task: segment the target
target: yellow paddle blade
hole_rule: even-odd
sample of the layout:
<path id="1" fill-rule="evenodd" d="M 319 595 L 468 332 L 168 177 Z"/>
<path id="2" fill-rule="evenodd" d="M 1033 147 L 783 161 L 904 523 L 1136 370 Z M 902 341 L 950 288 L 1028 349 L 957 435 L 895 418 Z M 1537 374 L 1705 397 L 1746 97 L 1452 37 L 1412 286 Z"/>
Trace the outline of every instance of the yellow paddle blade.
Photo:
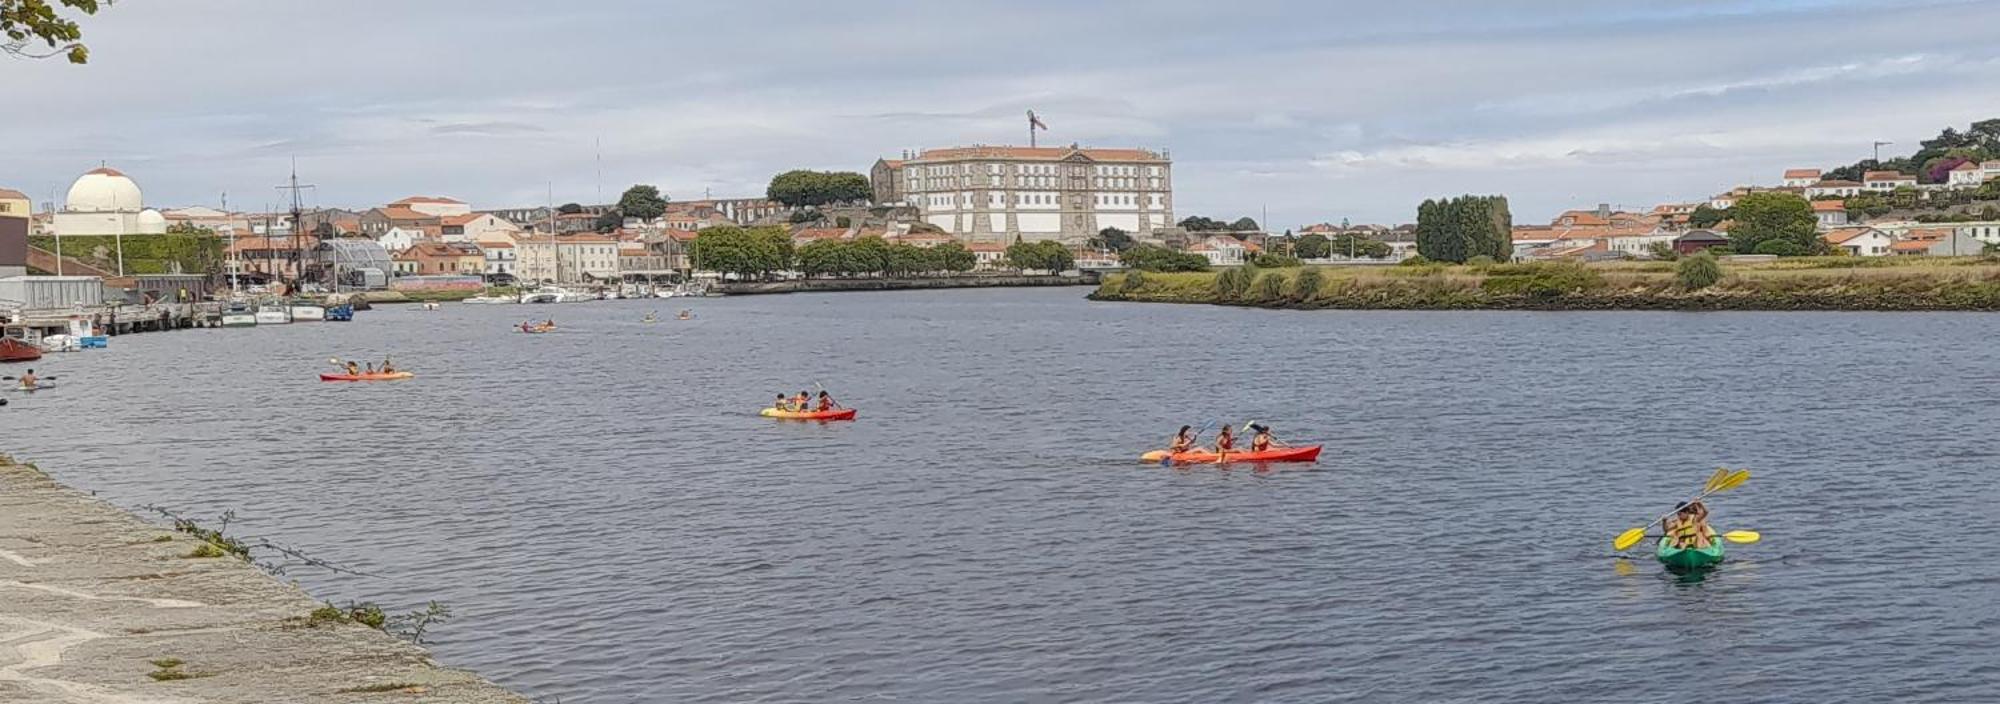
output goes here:
<path id="1" fill-rule="evenodd" d="M 1729 476 L 1730 472 L 1726 467 L 1719 467 L 1709 478 L 1704 484 L 1700 493 L 1712 492 L 1717 486 Z"/>
<path id="2" fill-rule="evenodd" d="M 1619 551 L 1623 551 L 1632 547 L 1645 537 L 1645 528 L 1641 527 L 1628 530 L 1617 537 L 1614 542 L 1614 550 Z"/>
<path id="3" fill-rule="evenodd" d="M 1736 470 L 1716 486 L 1711 493 L 1717 493 L 1731 489 L 1741 485 L 1750 478 L 1750 474 L 1749 470 Z"/>
<path id="4" fill-rule="evenodd" d="M 1745 530 L 1741 531 L 1732 531 L 1722 534 L 1722 537 L 1729 542 L 1747 544 L 1755 543 L 1761 540 L 1761 536 L 1758 532 Z"/>

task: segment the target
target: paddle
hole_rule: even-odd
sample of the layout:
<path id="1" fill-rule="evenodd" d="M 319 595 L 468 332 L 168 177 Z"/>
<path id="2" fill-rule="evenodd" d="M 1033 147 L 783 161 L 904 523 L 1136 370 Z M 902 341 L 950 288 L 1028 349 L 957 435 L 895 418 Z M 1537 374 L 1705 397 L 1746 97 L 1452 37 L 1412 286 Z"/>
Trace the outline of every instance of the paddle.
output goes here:
<path id="1" fill-rule="evenodd" d="M 1738 531 L 1732 531 L 1720 534 L 1719 537 L 1729 542 L 1743 544 L 1750 544 L 1759 542 L 1761 539 L 1761 534 L 1754 531 L 1740 530 Z M 1659 538 L 1664 536 L 1658 535 L 1648 535 L 1644 537 Z"/>
<path id="2" fill-rule="evenodd" d="M 1699 501 L 1707 497 L 1737 487 L 1749 479 L 1751 473 L 1747 470 L 1737 470 L 1733 472 L 1720 471 L 1705 482 L 1702 492 L 1685 503 Z M 1614 541 L 1614 550 L 1621 551 L 1628 549 L 1642 540 L 1647 529 L 1673 515 L 1678 509 L 1662 515 L 1643 526 L 1631 529 L 1618 536 Z"/>
<path id="3" fill-rule="evenodd" d="M 36 376 L 37 380 L 47 380 L 51 381 L 56 380 L 60 377 L 54 376 Z M 17 380 L 17 377 L 13 376 L 0 376 L 0 380 Z"/>

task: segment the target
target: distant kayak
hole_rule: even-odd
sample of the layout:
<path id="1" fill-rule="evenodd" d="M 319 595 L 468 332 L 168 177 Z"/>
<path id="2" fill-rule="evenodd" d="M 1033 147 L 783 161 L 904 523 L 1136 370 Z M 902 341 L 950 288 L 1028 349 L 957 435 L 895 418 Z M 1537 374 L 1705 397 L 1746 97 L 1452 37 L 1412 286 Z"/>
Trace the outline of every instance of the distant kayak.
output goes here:
<path id="1" fill-rule="evenodd" d="M 1277 448 L 1260 452 L 1234 451 L 1227 453 L 1220 461 L 1224 463 L 1255 462 L 1314 462 L 1322 449 L 1320 445 L 1298 447 Z M 1156 450 L 1140 456 L 1142 462 L 1157 463 L 1167 460 L 1175 463 L 1206 464 L 1218 463 L 1220 459 L 1214 453 L 1202 450 L 1173 454 L 1169 460 L 1169 452 L 1162 450 Z"/>
<path id="2" fill-rule="evenodd" d="M 12 391 L 29 392 L 51 389 L 56 387 L 56 383 L 44 382 L 31 387 L 17 384 L 9 384 L 7 388 Z"/>
<path id="3" fill-rule="evenodd" d="M 784 419 L 811 420 L 853 420 L 857 414 L 857 409 L 839 409 L 821 412 L 817 411 L 784 411 L 773 408 L 766 408 L 761 411 L 761 416 Z"/>
<path id="4" fill-rule="evenodd" d="M 327 374 L 323 373 L 319 375 L 321 381 L 383 381 L 409 379 L 415 375 L 411 372 L 404 371 L 389 373 L 335 374 Z"/>
<path id="5" fill-rule="evenodd" d="M 1709 548 L 1691 548 L 1685 549 L 1674 547 L 1665 539 L 1660 540 L 1656 552 L 1656 558 L 1670 570 L 1684 572 L 1708 567 L 1720 562 L 1724 559 L 1723 539 L 1719 536 L 1712 540 Z"/>

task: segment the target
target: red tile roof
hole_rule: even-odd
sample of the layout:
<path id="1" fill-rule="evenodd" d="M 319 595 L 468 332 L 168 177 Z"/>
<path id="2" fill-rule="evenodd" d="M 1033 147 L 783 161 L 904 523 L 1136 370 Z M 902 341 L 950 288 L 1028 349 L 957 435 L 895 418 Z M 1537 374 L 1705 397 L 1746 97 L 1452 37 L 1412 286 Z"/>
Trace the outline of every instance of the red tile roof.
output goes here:
<path id="1" fill-rule="evenodd" d="M 1783 178 L 1787 180 L 1802 179 L 1812 179 L 1817 180 L 1821 176 L 1822 171 L 1818 169 L 1789 169 L 1784 172 Z"/>
<path id="2" fill-rule="evenodd" d="M 0 188 L 0 198 L 8 199 L 31 200 L 28 196 L 18 191 L 2 188 Z"/>
<path id="3" fill-rule="evenodd" d="M 1829 231 L 1823 235 L 1823 239 L 1832 244 L 1843 244 L 1854 239 L 1880 231 L 1867 227 L 1860 227 L 1856 228 L 1846 228 Z"/>
<path id="4" fill-rule="evenodd" d="M 1887 181 L 1914 180 L 1914 176 L 1906 175 L 1896 171 L 1869 171 L 1864 174 L 1864 182 Z"/>
<path id="5" fill-rule="evenodd" d="M 1836 212 L 1845 210 L 1844 201 L 1834 200 L 1818 200 L 1812 202 L 1811 206 L 1813 211 L 1818 212 Z"/>
<path id="6" fill-rule="evenodd" d="M 1950 170 L 1953 171 L 1971 171 L 1980 170 L 1981 166 L 1977 163 L 1970 161 L 1966 161 Z"/>
<path id="7" fill-rule="evenodd" d="M 808 228 L 800 230 L 792 235 L 793 240 L 812 240 L 839 239 L 845 236 L 847 230 L 840 228 Z"/>
<path id="8" fill-rule="evenodd" d="M 1864 184 L 1855 181 L 1843 180 L 1822 180 L 1812 185 L 1812 187 L 1819 188 L 1858 187 Z"/>
<path id="9" fill-rule="evenodd" d="M 446 216 L 441 219 L 441 224 L 445 226 L 462 226 L 480 218 L 485 217 L 483 214 L 465 214 L 467 215 Z"/>

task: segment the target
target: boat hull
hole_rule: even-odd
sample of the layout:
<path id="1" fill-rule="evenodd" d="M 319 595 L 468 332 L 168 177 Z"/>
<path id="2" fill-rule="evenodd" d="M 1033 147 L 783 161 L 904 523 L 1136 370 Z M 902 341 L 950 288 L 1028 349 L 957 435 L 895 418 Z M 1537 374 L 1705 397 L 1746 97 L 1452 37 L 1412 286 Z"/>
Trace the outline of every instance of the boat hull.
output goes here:
<path id="1" fill-rule="evenodd" d="M 1219 457 L 1212 452 L 1198 451 L 1170 454 L 1165 451 L 1152 451 L 1142 455 L 1141 461 L 1155 463 L 1166 461 L 1178 464 L 1214 464 L 1268 462 L 1315 462 L 1322 449 L 1321 445 L 1281 448 L 1258 452 L 1243 451 L 1231 452 Z"/>
<path id="2" fill-rule="evenodd" d="M 1719 537 L 1712 539 L 1710 548 L 1698 548 L 1682 549 L 1673 547 L 1665 540 L 1659 541 L 1656 551 L 1656 557 L 1669 571 L 1682 572 L 1698 570 L 1712 567 L 1724 559 L 1723 541 Z"/>
<path id="3" fill-rule="evenodd" d="M 222 327 L 241 328 L 255 327 L 258 323 L 258 320 L 254 314 L 242 313 L 225 313 L 221 318 L 221 323 Z"/>
<path id="4" fill-rule="evenodd" d="M 293 322 L 320 322 L 326 319 L 326 309 L 316 306 L 291 306 L 287 311 Z"/>
<path id="5" fill-rule="evenodd" d="M 26 362 L 40 359 L 44 353 L 35 346 L 14 338 L 0 338 L 0 362 Z"/>
<path id="6" fill-rule="evenodd" d="M 780 410 L 773 408 L 765 408 L 760 411 L 760 415 L 766 417 L 793 420 L 854 420 L 858 412 L 856 409 L 839 409 L 823 412 L 814 411 L 806 412 Z"/>

